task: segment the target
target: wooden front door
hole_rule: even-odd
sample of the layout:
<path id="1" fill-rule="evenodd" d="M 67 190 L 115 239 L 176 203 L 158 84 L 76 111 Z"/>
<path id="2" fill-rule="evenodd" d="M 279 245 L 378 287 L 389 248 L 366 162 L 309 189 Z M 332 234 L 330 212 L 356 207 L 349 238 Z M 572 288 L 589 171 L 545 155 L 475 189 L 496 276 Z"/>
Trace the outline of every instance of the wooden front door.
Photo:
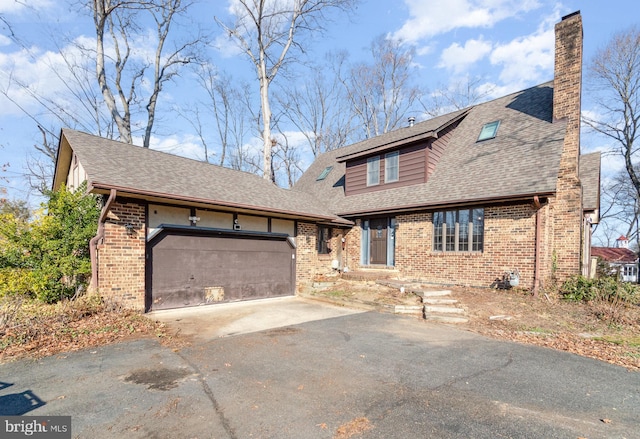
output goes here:
<path id="1" fill-rule="evenodd" d="M 387 265 L 387 244 L 388 222 L 388 218 L 370 219 L 370 263 L 372 264 Z"/>

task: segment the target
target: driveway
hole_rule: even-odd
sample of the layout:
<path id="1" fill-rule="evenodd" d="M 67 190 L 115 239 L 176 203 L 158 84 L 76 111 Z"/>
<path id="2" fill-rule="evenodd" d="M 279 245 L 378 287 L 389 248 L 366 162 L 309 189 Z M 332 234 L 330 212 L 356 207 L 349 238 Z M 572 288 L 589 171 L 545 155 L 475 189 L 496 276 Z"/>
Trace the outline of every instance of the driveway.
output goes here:
<path id="1" fill-rule="evenodd" d="M 237 331 L 232 322 L 224 324 L 224 331 L 212 331 L 208 339 L 196 330 L 190 346 L 176 351 L 163 347 L 155 339 L 143 339 L 31 362 L 22 361 L 0 366 L 0 414 L 51 415 L 72 415 L 74 437 L 127 438 L 396 438 L 419 437 L 450 438 L 639 438 L 640 374 L 612 365 L 548 349 L 493 340 L 447 326 L 431 324 L 416 319 L 378 313 L 331 309 L 322 304 L 303 301 L 304 307 L 316 308 L 323 318 L 253 331 Z M 218 310 L 211 306 L 212 322 Z M 202 322 L 209 311 L 200 310 Z M 185 315 L 179 319 L 188 328 Z M 250 318 L 251 312 L 235 321 Z"/>

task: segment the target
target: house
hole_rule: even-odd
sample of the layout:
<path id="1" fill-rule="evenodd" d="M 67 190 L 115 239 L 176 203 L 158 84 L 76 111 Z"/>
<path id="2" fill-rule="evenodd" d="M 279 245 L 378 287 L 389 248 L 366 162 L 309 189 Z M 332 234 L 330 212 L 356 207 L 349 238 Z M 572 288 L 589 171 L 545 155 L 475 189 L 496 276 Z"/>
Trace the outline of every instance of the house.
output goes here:
<path id="1" fill-rule="evenodd" d="M 618 238 L 614 247 L 591 247 L 591 254 L 592 258 L 597 260 L 592 265 L 593 274 L 595 275 L 595 267 L 598 260 L 605 264 L 612 274 L 619 274 L 621 280 L 625 282 L 638 282 L 638 267 L 639 261 L 638 254 L 628 248 L 628 239 L 623 235 Z"/>
<path id="2" fill-rule="evenodd" d="M 91 242 L 94 286 L 102 293 L 135 308 L 150 310 L 294 294 L 320 274 L 335 271 L 379 270 L 400 277 L 441 284 L 495 285 L 506 272 L 519 272 L 520 286 L 535 291 L 551 280 L 561 281 L 572 275 L 589 271 L 591 225 L 598 222 L 600 165 L 599 154 L 580 155 L 580 126 L 582 62 L 582 24 L 579 12 L 565 17 L 556 25 L 555 80 L 500 98 L 405 127 L 319 156 L 290 191 L 279 188 L 257 176 L 69 130 L 62 130 L 53 187 L 76 187 L 86 179 L 90 192 L 103 195 L 103 207 L 96 236 Z"/>

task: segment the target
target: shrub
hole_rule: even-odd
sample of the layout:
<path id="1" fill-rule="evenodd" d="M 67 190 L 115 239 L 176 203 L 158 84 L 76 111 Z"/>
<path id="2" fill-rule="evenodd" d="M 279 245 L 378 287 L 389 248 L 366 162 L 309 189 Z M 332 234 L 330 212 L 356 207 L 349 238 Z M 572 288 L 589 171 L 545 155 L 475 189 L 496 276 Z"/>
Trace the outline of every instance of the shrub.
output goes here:
<path id="1" fill-rule="evenodd" d="M 565 300 L 568 300 L 587 303 L 592 307 L 595 314 L 600 318 L 615 323 L 621 323 L 625 321 L 627 308 L 631 305 L 635 305 L 640 304 L 640 287 L 636 284 L 620 281 L 615 277 L 611 276 L 607 276 L 591 280 L 578 275 L 567 280 L 562 286 L 560 292 Z"/>
<path id="2" fill-rule="evenodd" d="M 594 284 L 594 280 L 588 279 L 583 276 L 573 276 L 563 283 L 560 289 L 560 293 L 565 300 L 576 301 L 576 302 L 593 300 L 597 294 L 596 289 Z"/>
<path id="3" fill-rule="evenodd" d="M 0 226 L 0 295 L 8 295 L 23 294 L 47 303 L 53 303 L 63 298 L 71 297 L 86 284 L 91 272 L 89 253 L 89 242 L 96 232 L 99 209 L 96 197 L 85 193 L 86 186 L 83 185 L 72 193 L 63 186 L 59 191 L 48 193 L 49 199 L 38 216 L 31 223 L 11 214 L 4 214 Z"/>

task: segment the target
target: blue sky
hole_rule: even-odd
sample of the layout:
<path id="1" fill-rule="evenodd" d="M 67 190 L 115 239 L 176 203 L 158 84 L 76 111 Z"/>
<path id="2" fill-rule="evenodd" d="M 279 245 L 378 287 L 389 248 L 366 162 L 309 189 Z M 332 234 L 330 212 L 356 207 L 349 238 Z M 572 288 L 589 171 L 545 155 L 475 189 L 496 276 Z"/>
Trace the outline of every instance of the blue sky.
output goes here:
<path id="1" fill-rule="evenodd" d="M 352 60 L 366 59 L 369 45 L 375 37 L 382 34 L 399 38 L 416 48 L 417 83 L 432 90 L 466 76 L 481 78 L 481 85 L 492 90 L 493 98 L 553 79 L 553 26 L 564 15 L 580 9 L 583 18 L 585 68 L 596 49 L 605 44 L 613 33 L 638 22 L 640 3 L 634 0 L 593 1 L 503 0 L 362 0 L 351 17 L 335 14 L 322 36 L 317 35 L 307 41 L 308 56 L 318 58 L 328 51 L 345 50 L 350 52 Z M 22 106 L 37 115 L 39 111 L 37 104 L 23 92 L 7 89 L 9 78 L 18 79 L 43 95 L 61 89 L 60 79 L 49 69 L 61 61 L 55 55 L 61 48 L 52 35 L 66 34 L 80 40 L 91 41 L 91 17 L 80 14 L 65 2 L 57 0 L 0 0 L 0 14 L 13 25 L 18 36 L 28 42 L 32 56 L 28 56 L 8 38 L 6 29 L 0 27 L 0 88 L 9 91 Z M 29 197 L 22 177 L 25 159 L 40 138 L 34 123 L 0 95 L 0 164 L 10 162 L 9 187 L 11 196 L 21 198 Z M 235 75 L 254 78 L 252 67 L 225 39 L 213 17 L 229 18 L 229 0 L 200 1 L 195 10 L 194 18 L 204 28 L 212 31 L 215 45 L 209 51 L 215 63 Z M 153 139 L 152 147 L 194 157 L 200 153 L 188 124 L 176 124 Z M 193 99 L 193 84 L 186 77 L 166 88 L 159 105 L 166 111 L 173 101 Z M 583 135 L 583 152 L 607 148 L 602 139 Z M 603 165 L 603 173 L 607 175 L 619 168 L 620 164 L 608 158 Z M 588 94 L 583 94 L 583 111 L 593 111 Z"/>

